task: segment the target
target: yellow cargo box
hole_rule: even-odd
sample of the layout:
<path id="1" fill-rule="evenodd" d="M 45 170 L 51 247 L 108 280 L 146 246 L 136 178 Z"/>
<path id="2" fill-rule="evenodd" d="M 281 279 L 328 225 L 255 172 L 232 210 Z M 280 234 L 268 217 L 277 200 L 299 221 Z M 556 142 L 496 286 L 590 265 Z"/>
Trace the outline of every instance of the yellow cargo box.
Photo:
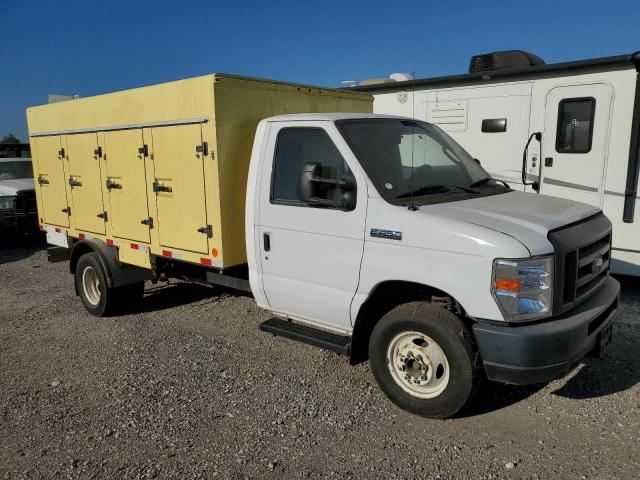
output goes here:
<path id="1" fill-rule="evenodd" d="M 244 212 L 247 174 L 255 131 L 259 121 L 270 116 L 289 113 L 340 112 L 372 112 L 372 97 L 365 94 L 221 74 L 212 74 L 194 78 L 29 108 L 27 112 L 40 224 L 76 238 L 97 238 L 119 248 L 119 257 L 123 262 L 149 268 L 151 254 L 217 267 L 223 269 L 246 263 Z"/>

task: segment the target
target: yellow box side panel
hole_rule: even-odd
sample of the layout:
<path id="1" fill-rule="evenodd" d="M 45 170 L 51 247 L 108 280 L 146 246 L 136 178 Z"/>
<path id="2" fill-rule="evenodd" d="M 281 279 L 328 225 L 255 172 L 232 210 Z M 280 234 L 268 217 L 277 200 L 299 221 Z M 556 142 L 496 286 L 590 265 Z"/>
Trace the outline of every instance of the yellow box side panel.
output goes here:
<path id="1" fill-rule="evenodd" d="M 367 95 L 274 83 L 256 82 L 246 79 L 221 77 L 214 83 L 217 147 L 216 157 L 219 165 L 222 230 L 223 260 L 225 268 L 246 262 L 245 229 L 244 223 L 245 211 L 246 182 L 255 132 L 260 120 L 275 115 L 294 113 L 339 112 L 352 112 L 371 113 L 373 108 L 372 96 Z"/>

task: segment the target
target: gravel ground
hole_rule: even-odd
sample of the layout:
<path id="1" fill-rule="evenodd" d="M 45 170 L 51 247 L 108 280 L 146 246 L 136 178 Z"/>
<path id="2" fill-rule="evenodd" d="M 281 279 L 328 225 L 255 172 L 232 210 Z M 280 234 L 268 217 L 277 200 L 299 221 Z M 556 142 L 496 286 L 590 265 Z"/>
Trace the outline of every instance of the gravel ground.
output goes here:
<path id="1" fill-rule="evenodd" d="M 617 318 L 614 341 L 603 359 L 589 359 L 565 379 L 534 387 L 509 387 L 487 382 L 471 409 L 457 418 L 441 421 L 422 419 L 394 408 L 377 388 L 367 363 L 351 368 L 343 357 L 259 332 L 257 324 L 270 317 L 249 298 L 178 282 L 167 286 L 147 286 L 146 296 L 133 314 L 103 319 L 88 316 L 75 296 L 66 263 L 48 265 L 44 251 L 32 248 L 0 251 L 0 477 L 5 478 L 359 478 L 488 478 L 640 479 L 640 282 L 623 278 L 623 303 Z"/>

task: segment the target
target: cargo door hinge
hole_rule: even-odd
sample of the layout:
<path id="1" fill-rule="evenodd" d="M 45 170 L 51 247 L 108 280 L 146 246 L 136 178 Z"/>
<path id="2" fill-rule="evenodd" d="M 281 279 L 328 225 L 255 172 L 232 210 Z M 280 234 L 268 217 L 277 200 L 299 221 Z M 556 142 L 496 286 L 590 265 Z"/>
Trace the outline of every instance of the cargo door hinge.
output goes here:
<path id="1" fill-rule="evenodd" d="M 153 228 L 153 219 L 152 217 L 148 217 L 148 218 L 142 220 L 141 223 L 141 224 L 146 225 L 151 229 Z"/>
<path id="2" fill-rule="evenodd" d="M 98 218 L 102 218 L 105 222 L 108 220 L 108 216 L 106 211 L 103 212 L 98 214 L 97 215 Z"/>
<path id="3" fill-rule="evenodd" d="M 199 154 L 202 154 L 203 156 L 207 156 L 209 152 L 208 149 L 208 143 L 206 142 L 202 142 L 201 144 L 196 146 L 195 151 L 196 149 L 196 156 L 199 156 Z"/>
<path id="4" fill-rule="evenodd" d="M 213 229 L 211 225 L 208 225 L 201 227 L 196 230 L 200 233 L 206 234 L 209 238 L 212 238 L 213 236 Z"/>

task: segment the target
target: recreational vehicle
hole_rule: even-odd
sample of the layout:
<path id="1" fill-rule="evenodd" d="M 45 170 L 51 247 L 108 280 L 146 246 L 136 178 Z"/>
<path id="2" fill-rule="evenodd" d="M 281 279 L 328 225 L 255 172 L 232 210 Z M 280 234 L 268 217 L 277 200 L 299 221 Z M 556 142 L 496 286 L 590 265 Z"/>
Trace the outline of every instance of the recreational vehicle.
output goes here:
<path id="1" fill-rule="evenodd" d="M 640 94 L 638 79 L 640 53 L 564 63 L 547 64 L 538 56 L 522 51 L 504 51 L 475 56 L 471 59 L 468 74 L 418 79 L 396 73 L 387 78 L 361 82 L 351 89 L 374 94 L 374 113 L 402 115 L 432 123 L 448 133 L 476 158 L 490 174 L 509 183 L 513 188 L 576 200 L 600 207 L 613 222 L 613 248 L 611 268 L 614 273 L 640 275 L 640 212 L 638 206 L 640 111 Z"/>

